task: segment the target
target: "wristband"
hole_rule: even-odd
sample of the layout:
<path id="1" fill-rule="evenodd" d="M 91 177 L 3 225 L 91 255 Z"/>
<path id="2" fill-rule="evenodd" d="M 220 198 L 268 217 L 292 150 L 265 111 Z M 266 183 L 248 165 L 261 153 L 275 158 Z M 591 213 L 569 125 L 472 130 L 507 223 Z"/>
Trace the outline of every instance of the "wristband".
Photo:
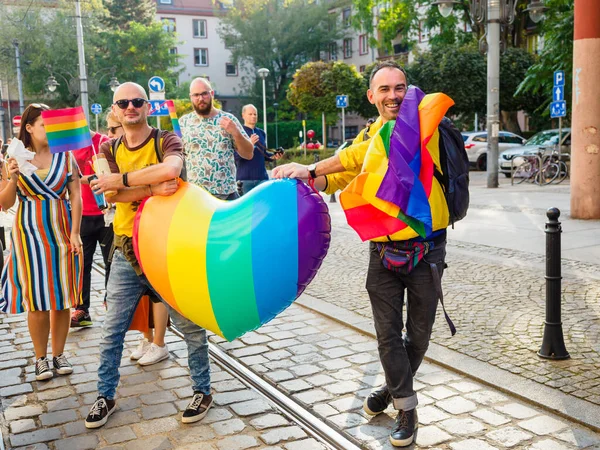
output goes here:
<path id="1" fill-rule="evenodd" d="M 122 176 L 122 182 L 125 187 L 130 187 L 130 185 L 128 183 L 128 174 L 126 171 Z"/>

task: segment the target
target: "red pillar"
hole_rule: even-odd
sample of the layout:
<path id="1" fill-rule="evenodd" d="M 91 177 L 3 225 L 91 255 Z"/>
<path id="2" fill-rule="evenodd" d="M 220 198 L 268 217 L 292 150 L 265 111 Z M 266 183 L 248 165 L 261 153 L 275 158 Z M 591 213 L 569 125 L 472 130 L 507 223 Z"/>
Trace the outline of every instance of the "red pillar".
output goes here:
<path id="1" fill-rule="evenodd" d="M 571 173 L 571 217 L 581 219 L 600 219 L 600 0 L 575 0 L 574 9 L 573 91 L 572 106 L 572 150 Z"/>

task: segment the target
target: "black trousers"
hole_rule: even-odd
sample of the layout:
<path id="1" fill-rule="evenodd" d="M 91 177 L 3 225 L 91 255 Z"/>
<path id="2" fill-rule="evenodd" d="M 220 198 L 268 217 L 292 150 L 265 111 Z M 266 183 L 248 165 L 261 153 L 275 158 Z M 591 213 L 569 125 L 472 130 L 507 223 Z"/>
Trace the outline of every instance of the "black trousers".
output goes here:
<path id="1" fill-rule="evenodd" d="M 413 387 L 413 377 L 422 362 L 427 349 L 435 318 L 439 295 L 436 289 L 436 281 L 440 284 L 445 264 L 445 239 L 432 249 L 413 269 L 410 274 L 400 274 L 386 269 L 383 265 L 375 243 L 370 243 L 370 258 L 366 285 L 372 308 L 380 358 L 384 371 L 388 389 L 393 398 L 395 409 L 410 410 L 417 406 L 417 397 Z M 406 293 L 406 334 L 403 335 L 404 322 L 403 311 Z M 431 264 L 437 265 L 437 271 L 432 270 Z M 434 280 L 434 275 L 440 279 Z"/>
<path id="2" fill-rule="evenodd" d="M 103 214 L 96 216 L 83 216 L 81 226 L 81 237 L 83 244 L 84 261 L 83 276 L 82 299 L 82 304 L 77 307 L 78 310 L 89 311 L 90 303 L 91 279 L 91 272 L 94 254 L 96 250 L 96 245 L 99 243 L 105 266 L 105 285 L 107 283 L 110 271 L 109 255 L 113 241 L 113 230 L 112 225 L 106 228 Z"/>

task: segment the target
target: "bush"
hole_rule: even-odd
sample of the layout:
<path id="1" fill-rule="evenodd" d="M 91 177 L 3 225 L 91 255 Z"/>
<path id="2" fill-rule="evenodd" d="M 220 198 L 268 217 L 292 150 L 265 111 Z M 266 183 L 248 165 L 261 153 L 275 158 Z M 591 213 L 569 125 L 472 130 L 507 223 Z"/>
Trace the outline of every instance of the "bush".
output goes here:
<path id="1" fill-rule="evenodd" d="M 299 131 L 303 131 L 302 121 L 292 121 L 278 122 L 277 127 L 278 146 L 286 148 L 292 148 L 299 145 Z M 306 120 L 306 131 L 311 130 L 315 131 L 315 140 L 322 141 L 322 122 L 319 120 Z M 276 142 L 275 123 L 271 122 L 267 124 L 268 140 L 269 148 L 276 148 Z M 257 126 L 262 127 L 262 123 L 258 123 Z"/>
<path id="2" fill-rule="evenodd" d="M 281 159 L 277 160 L 277 165 L 288 164 L 286 163 L 295 162 L 306 165 L 311 164 L 315 162 L 315 156 L 317 156 L 319 161 L 331 157 L 334 153 L 336 149 L 310 150 L 306 150 L 306 157 L 304 157 L 304 150 L 299 150 L 294 148 L 295 149 L 286 150 Z"/>

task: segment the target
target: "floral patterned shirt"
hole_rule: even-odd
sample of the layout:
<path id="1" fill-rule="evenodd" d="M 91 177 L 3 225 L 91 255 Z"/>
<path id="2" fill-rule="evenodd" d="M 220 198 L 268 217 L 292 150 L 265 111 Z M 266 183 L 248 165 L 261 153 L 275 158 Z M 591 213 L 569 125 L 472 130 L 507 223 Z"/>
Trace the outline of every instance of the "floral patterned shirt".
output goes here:
<path id="1" fill-rule="evenodd" d="M 230 194 L 237 191 L 236 176 L 236 169 L 234 155 L 236 149 L 233 136 L 222 129 L 218 122 L 224 117 L 229 117 L 236 125 L 244 137 L 248 137 L 237 118 L 231 114 L 219 110 L 216 116 L 208 118 L 204 118 L 193 112 L 181 117 L 180 124 L 185 152 L 188 181 L 204 188 L 213 194 Z"/>

